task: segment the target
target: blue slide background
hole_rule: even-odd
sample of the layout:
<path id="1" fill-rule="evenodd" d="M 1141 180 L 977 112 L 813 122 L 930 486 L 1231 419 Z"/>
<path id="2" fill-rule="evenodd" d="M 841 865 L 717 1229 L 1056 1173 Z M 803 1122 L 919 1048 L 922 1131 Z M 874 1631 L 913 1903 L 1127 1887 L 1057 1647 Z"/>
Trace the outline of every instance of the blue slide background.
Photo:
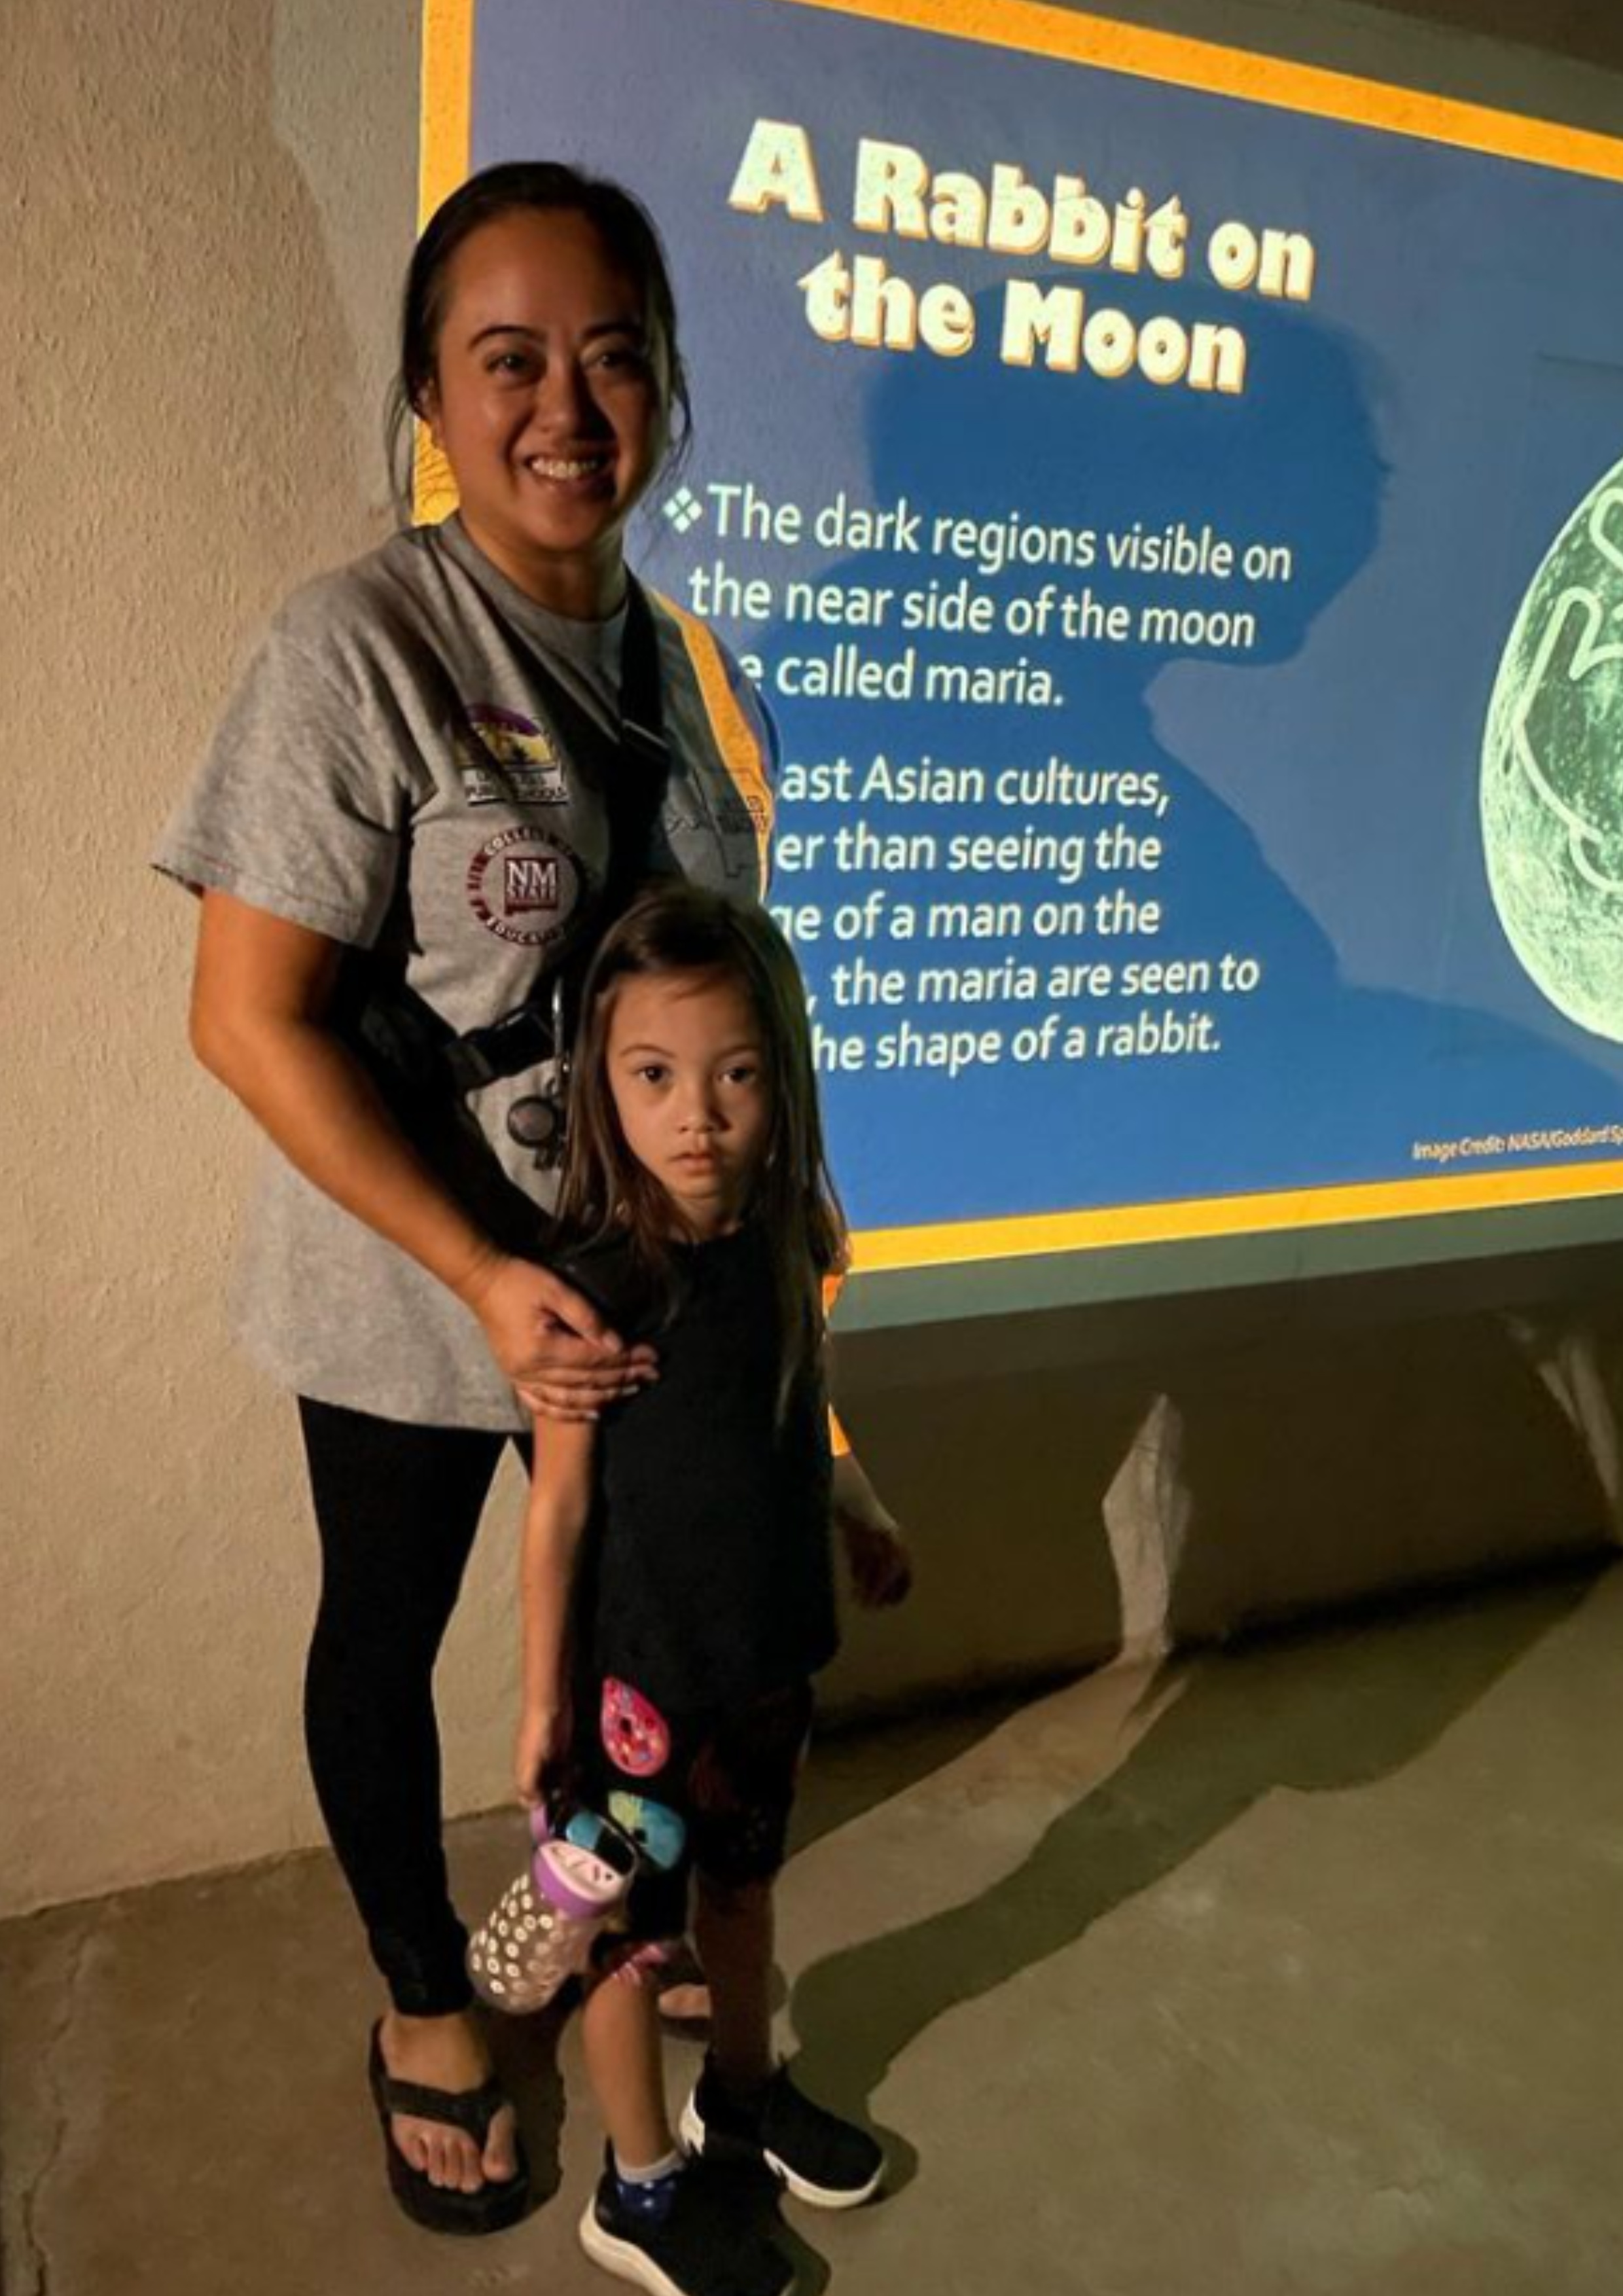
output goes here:
<path id="1" fill-rule="evenodd" d="M 857 502 L 1099 527 L 1180 519 L 1295 547 L 1296 580 L 1270 593 L 1084 575 L 1115 597 L 1255 606 L 1262 643 L 1244 656 L 988 637 L 961 642 L 961 659 L 1045 663 L 1066 698 L 1051 710 L 771 699 L 787 758 L 1039 764 L 1055 750 L 1077 764 L 1159 772 L 1173 797 L 1163 832 L 1167 864 L 1134 889 L 1163 902 L 1168 923 L 1157 940 L 1018 950 L 1033 957 L 1256 955 L 1266 974 L 1254 996 L 1219 1002 L 1220 1054 L 826 1079 L 836 1165 L 857 1226 L 900 1226 L 1424 1177 L 1414 1141 L 1623 1119 L 1623 1050 L 1568 1023 L 1524 977 L 1495 919 L 1481 862 L 1476 800 L 1483 721 L 1502 647 L 1529 578 L 1570 509 L 1623 450 L 1623 186 L 955 39 L 756 0 L 480 0 L 472 164 L 539 153 L 577 160 L 629 183 L 653 209 L 673 258 L 699 427 L 687 484 L 749 478 L 773 500 Z M 937 168 L 1019 163 L 1036 184 L 1080 170 L 1101 196 L 1179 194 L 1192 219 L 1188 277 L 1169 283 L 857 234 L 848 219 L 855 150 L 863 134 L 915 144 Z M 1004 366 L 996 355 L 1002 295 L 1012 277 L 1062 280 L 1133 315 L 1237 324 L 1250 344 L 1248 388 L 1239 398 Z M 877 254 L 921 287 L 948 279 L 976 297 L 980 339 L 958 361 L 820 343 L 795 281 L 833 248 Z M 640 562 L 652 580 L 682 599 L 687 569 L 725 555 L 729 571 L 913 584 L 973 570 L 919 559 L 719 545 L 708 521 L 682 538 L 654 519 Z M 1226 216 L 1309 233 L 1318 248 L 1317 289 L 1306 306 L 1223 293 L 1203 278 L 1204 234 Z M 822 226 L 733 213 L 726 195 L 755 120 L 796 120 L 812 138 L 828 215 Z M 1020 828 L 1023 816 L 989 805 L 978 821 L 865 807 L 875 829 Z M 773 668 L 807 632 L 721 621 L 720 635 Z M 860 899 L 867 879 L 816 873 L 778 880 L 775 899 Z M 939 876 L 910 889 L 919 898 L 1031 894 L 1029 882 Z M 975 1007 L 974 1021 L 1013 1029 L 1048 1006 Z M 831 943 L 801 952 L 825 1020 Z M 1000 599 L 1045 578 L 1024 567 L 977 585 Z M 835 810 L 806 805 L 784 826 L 832 828 Z M 882 658 L 906 642 L 889 630 L 859 640 Z M 1086 828 L 1089 816 L 1054 810 L 1037 827 Z M 865 947 L 874 964 L 922 954 Z"/>

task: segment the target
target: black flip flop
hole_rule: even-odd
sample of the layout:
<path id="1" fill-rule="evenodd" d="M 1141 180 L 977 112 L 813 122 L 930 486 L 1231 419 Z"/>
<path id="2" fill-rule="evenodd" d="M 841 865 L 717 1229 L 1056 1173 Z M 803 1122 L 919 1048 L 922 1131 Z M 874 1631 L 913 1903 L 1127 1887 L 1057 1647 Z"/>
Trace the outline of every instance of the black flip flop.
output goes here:
<path id="1" fill-rule="evenodd" d="M 372 2029 L 367 2077 L 382 2131 L 391 2194 L 405 2214 L 422 2228 L 452 2234 L 477 2236 L 510 2228 L 529 2213 L 531 2203 L 529 2165 L 521 2139 L 515 2135 L 517 2169 L 511 2180 L 488 2181 L 471 2194 L 439 2186 L 405 2158 L 390 2130 L 390 2116 L 402 2115 L 443 2123 L 468 2134 L 482 2152 L 494 2117 L 509 2101 L 494 2075 L 474 2090 L 455 2093 L 394 2078 L 388 2070 L 381 2050 L 381 2021 Z"/>

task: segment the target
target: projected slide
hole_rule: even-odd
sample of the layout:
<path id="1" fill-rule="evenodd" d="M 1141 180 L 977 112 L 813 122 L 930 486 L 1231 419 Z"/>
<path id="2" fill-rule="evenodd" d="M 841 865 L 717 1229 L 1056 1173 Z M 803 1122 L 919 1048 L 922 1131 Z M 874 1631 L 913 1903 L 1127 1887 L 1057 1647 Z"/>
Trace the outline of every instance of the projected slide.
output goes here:
<path id="1" fill-rule="evenodd" d="M 1037 7 L 762 0 L 468 0 L 438 9 L 430 53 L 430 192 L 497 159 L 556 154 L 627 180 L 653 209 L 672 252 L 698 417 L 691 460 L 642 538 L 646 578 L 719 630 L 759 681 L 783 735 L 773 901 L 807 972 L 837 1167 L 867 1270 L 966 1265 L 1112 1245 L 1288 1232 L 1611 1193 L 1623 1182 L 1623 146 Z"/>

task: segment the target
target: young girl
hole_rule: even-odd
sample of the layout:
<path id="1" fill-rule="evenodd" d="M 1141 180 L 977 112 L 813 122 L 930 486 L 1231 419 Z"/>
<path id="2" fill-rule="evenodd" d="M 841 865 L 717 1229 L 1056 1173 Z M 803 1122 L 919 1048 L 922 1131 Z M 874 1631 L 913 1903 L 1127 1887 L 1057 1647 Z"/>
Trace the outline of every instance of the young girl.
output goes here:
<path id="1" fill-rule="evenodd" d="M 774 2296 L 792 2276 L 783 2258 L 735 2219 L 701 2164 L 717 2153 L 764 2165 L 797 2197 L 826 2207 L 852 2207 L 879 2188 L 883 2160 L 872 2137 L 803 2097 L 770 2053 L 773 1890 L 811 1710 L 809 1679 L 837 1645 L 830 1524 L 840 1524 L 859 1600 L 884 1603 L 906 1592 L 910 1565 L 898 1533 L 848 1452 L 832 1461 L 821 1373 L 823 1285 L 844 1263 L 844 1227 L 824 1162 L 803 988 L 788 946 L 763 914 L 675 882 L 643 896 L 604 940 L 585 991 L 560 1215 L 584 1246 L 566 1259 L 570 1275 L 627 1336 L 658 1338 L 660 1381 L 600 1419 L 539 1419 L 521 1572 L 525 1658 L 516 1782 L 528 1802 L 565 1782 L 564 1799 L 669 1837 L 671 1815 L 686 1835 L 681 1860 L 634 1883 L 617 1974 L 598 1973 L 584 2006 L 584 2047 L 611 2141 L 605 2170 L 579 2228 L 587 2254 L 611 2272 L 669 2296 Z M 633 1956 L 684 1931 L 689 1870 L 696 1882 L 695 1936 L 712 1995 L 712 2049 L 679 2120 L 684 2160 L 666 2118 L 656 2013 Z"/>

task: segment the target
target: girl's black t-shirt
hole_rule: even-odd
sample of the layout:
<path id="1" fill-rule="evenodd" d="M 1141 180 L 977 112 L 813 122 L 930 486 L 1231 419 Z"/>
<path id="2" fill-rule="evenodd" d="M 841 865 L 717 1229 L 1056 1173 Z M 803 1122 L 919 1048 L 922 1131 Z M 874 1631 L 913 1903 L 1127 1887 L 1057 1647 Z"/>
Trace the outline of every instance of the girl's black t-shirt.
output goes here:
<path id="1" fill-rule="evenodd" d="M 617 1676 L 669 1713 L 737 1709 L 805 1677 L 828 1662 L 838 1644 L 831 1539 L 832 1472 L 822 1373 L 815 1365 L 798 1379 L 780 1423 L 777 1411 L 780 1353 L 774 1270 L 766 1237 L 757 1226 L 716 1240 L 676 1248 L 677 1292 L 668 1322 L 625 1242 L 616 1240 L 553 1259 L 558 1271 L 592 1298 L 626 1339 L 647 1338 L 659 1349 L 660 1378 L 605 1414 L 598 1431 L 594 1509 L 578 1589 L 578 1652 L 598 1677 Z"/>

